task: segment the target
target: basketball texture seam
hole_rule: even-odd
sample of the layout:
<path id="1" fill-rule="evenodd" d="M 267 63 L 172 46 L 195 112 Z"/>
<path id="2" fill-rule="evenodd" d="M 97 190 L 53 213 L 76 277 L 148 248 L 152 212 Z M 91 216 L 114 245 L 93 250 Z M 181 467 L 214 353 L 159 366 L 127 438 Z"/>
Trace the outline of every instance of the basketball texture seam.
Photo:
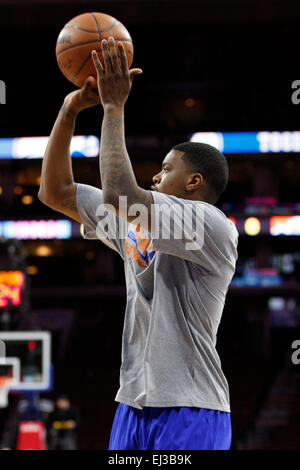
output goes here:
<path id="1" fill-rule="evenodd" d="M 82 70 L 85 66 L 89 60 L 90 58 L 90 54 L 88 54 L 86 58 L 83 62 L 79 68 L 73 76 L 73 80 L 76 80 L 78 75 Z M 96 49 L 96 52 L 101 51 L 101 47 L 100 49 Z"/>
<path id="2" fill-rule="evenodd" d="M 76 44 L 72 46 L 69 46 L 62 50 L 57 54 L 57 57 L 59 57 L 62 53 L 72 49 L 78 47 L 88 44 L 97 43 L 97 45 L 99 41 L 98 40 L 94 40 L 92 41 L 88 41 L 81 43 Z M 123 42 L 127 42 L 132 44 L 132 40 L 128 39 L 122 39 L 124 38 L 118 39 L 120 38 L 115 38 L 115 41 L 117 41 L 119 40 Z M 94 33 L 95 35 L 95 32 Z"/>
<path id="3" fill-rule="evenodd" d="M 91 30 L 86 29 L 74 24 L 68 24 L 63 27 L 65 28 L 72 28 L 80 30 L 84 32 L 92 33 L 96 33 L 99 31 Z M 103 30 L 99 29 L 100 33 L 106 32 L 110 30 L 117 22 L 117 20 L 115 20 L 108 28 Z"/>
<path id="4" fill-rule="evenodd" d="M 91 13 L 91 15 L 93 18 L 96 24 L 98 35 L 99 33 L 99 38 L 100 44 L 102 39 L 101 32 L 97 19 L 93 13 Z"/>

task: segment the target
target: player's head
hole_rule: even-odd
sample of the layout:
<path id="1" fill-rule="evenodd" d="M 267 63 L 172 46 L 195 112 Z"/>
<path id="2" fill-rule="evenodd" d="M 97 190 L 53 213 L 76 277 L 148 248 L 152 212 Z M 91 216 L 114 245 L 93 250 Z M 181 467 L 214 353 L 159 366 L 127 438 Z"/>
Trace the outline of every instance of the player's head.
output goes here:
<path id="1" fill-rule="evenodd" d="M 223 192 L 227 184 L 228 178 L 228 166 L 225 156 L 214 147 L 208 144 L 191 142 L 184 142 L 173 147 L 163 160 L 162 169 L 158 174 L 153 177 L 154 186 L 152 188 L 160 192 L 191 200 L 202 200 L 214 204 Z"/>

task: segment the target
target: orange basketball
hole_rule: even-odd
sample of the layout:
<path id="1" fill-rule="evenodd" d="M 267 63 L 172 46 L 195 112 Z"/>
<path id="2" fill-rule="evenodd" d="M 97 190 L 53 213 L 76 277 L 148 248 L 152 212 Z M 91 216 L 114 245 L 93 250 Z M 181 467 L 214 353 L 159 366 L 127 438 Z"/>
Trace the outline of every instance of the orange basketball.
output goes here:
<path id="1" fill-rule="evenodd" d="M 133 45 L 131 37 L 125 26 L 112 16 L 102 13 L 89 12 L 79 15 L 70 20 L 63 28 L 58 37 L 56 45 L 56 55 L 59 68 L 67 79 L 80 88 L 88 76 L 92 76 L 96 77 L 96 73 L 91 56 L 91 50 L 96 50 L 103 65 L 103 60 L 101 50 L 101 41 L 111 36 L 116 40 L 123 43 L 127 57 L 129 68 L 133 60 Z"/>

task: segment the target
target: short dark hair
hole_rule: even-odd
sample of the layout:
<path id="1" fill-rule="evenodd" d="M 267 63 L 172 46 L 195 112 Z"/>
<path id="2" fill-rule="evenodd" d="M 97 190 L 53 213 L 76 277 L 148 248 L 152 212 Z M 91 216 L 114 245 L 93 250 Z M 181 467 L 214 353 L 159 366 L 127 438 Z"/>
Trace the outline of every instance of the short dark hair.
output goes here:
<path id="1" fill-rule="evenodd" d="M 56 401 L 61 400 L 61 399 L 70 401 L 68 395 L 64 393 L 61 393 L 56 396 Z"/>
<path id="2" fill-rule="evenodd" d="M 185 153 L 181 158 L 191 166 L 192 170 L 201 173 L 207 185 L 209 192 L 208 197 L 210 202 L 214 204 L 226 188 L 228 180 L 228 165 L 225 156 L 218 150 L 214 147 L 208 144 L 195 142 L 185 142 L 172 147 L 174 149 Z"/>

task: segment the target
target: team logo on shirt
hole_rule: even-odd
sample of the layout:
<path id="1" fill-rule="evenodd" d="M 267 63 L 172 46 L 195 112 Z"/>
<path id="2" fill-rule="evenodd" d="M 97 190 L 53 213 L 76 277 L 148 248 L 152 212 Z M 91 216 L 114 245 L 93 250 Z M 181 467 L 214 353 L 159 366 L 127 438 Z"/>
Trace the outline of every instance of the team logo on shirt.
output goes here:
<path id="1" fill-rule="evenodd" d="M 140 230 L 137 226 L 131 225 L 128 232 L 128 238 L 126 241 L 126 251 L 130 256 L 131 260 L 135 262 L 141 267 L 147 267 L 150 263 L 156 253 L 153 249 L 152 240 L 146 237 Z"/>

